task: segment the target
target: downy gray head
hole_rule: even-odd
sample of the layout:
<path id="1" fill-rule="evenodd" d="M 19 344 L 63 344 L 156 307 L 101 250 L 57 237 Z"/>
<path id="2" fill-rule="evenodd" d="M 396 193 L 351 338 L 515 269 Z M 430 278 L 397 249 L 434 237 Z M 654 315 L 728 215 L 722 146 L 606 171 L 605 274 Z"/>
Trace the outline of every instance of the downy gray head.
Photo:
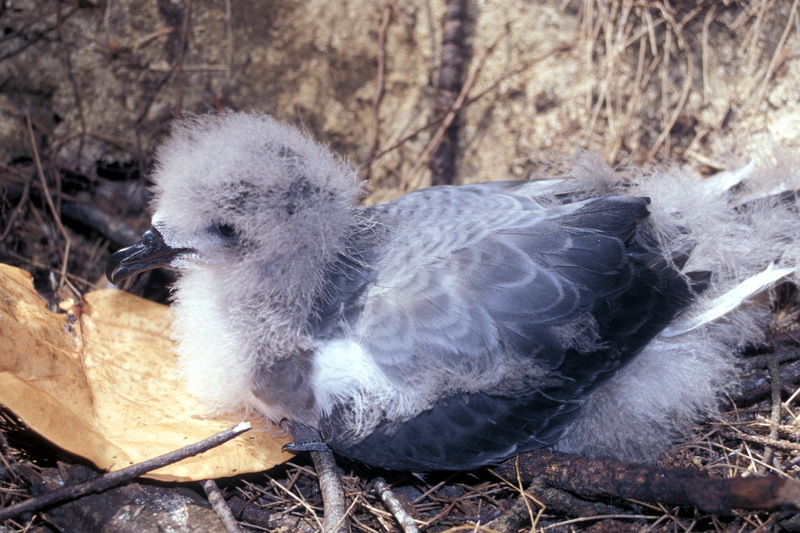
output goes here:
<path id="1" fill-rule="evenodd" d="M 355 211 L 360 187 L 353 172 L 325 148 L 316 144 L 297 130 L 265 116 L 232 114 L 225 116 L 198 117 L 177 123 L 169 141 L 159 149 L 154 177 L 153 226 L 162 236 L 165 244 L 176 252 L 169 258 L 174 267 L 256 265 L 268 272 L 294 272 L 301 285 L 307 286 L 312 263 L 324 262 L 337 251 L 356 221 Z M 142 270 L 135 262 L 109 266 L 112 277 L 117 280 Z"/>
<path id="2" fill-rule="evenodd" d="M 115 283 L 142 271 L 166 265 L 179 270 L 173 327 L 180 344 L 182 371 L 192 393 L 203 399 L 216 412 L 248 404 L 250 381 L 257 365 L 268 365 L 309 346 L 304 330 L 314 300 L 323 289 L 324 266 L 345 248 L 348 237 L 361 223 L 357 201 L 362 189 L 353 171 L 327 149 L 296 129 L 266 116 L 232 113 L 220 116 L 191 117 L 177 123 L 169 140 L 159 149 L 153 179 L 153 224 L 140 243 L 114 254 L 107 268 L 108 277 Z"/>

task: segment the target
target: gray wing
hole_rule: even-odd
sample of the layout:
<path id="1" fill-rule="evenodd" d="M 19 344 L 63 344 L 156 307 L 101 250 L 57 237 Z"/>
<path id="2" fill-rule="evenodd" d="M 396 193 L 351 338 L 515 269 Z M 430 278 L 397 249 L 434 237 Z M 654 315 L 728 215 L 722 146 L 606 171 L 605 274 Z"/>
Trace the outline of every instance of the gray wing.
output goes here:
<path id="1" fill-rule="evenodd" d="M 570 204 L 542 203 L 525 196 L 520 182 L 502 182 L 464 187 L 430 188 L 372 209 L 379 239 L 375 256 L 367 260 L 370 267 L 345 274 L 337 319 L 367 350 L 390 378 L 413 385 L 422 382 L 452 385 L 452 389 L 478 388 L 483 390 L 504 379 L 507 387 L 509 371 L 515 364 L 531 377 L 559 367 L 566 349 L 579 338 L 591 338 L 592 322 L 590 312 L 601 301 L 611 299 L 629 287 L 632 274 L 625 245 L 640 221 L 647 217 L 646 200 L 629 197 L 610 197 Z"/>

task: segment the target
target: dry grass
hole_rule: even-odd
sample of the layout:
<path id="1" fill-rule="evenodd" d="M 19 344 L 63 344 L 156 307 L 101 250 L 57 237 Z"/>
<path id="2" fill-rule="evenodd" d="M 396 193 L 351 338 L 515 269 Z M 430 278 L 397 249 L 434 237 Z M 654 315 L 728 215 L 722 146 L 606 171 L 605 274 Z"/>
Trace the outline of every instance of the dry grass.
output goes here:
<path id="1" fill-rule="evenodd" d="M 793 0 L 787 12 L 777 7 L 788 7 L 772 1 L 705 0 L 696 2 L 649 0 L 636 2 L 623 0 L 581 2 L 581 48 L 587 71 L 594 73 L 585 93 L 585 105 L 590 117 L 587 127 L 589 135 L 600 136 L 606 158 L 614 162 L 622 152 L 634 153 L 637 163 L 648 164 L 665 158 L 709 166 L 713 170 L 723 170 L 725 165 L 717 162 L 720 155 L 706 152 L 707 141 L 719 135 L 733 112 L 743 117 L 763 112 L 767 95 L 775 76 L 785 65 L 787 58 L 796 53 L 796 45 L 789 44 L 789 37 L 798 24 L 798 0 Z M 736 88 L 733 94 L 722 95 L 714 89 L 721 76 L 714 70 L 721 67 L 736 73 Z M 720 58 L 720 34 L 745 34 L 733 57 Z M 700 120 L 700 113 L 716 106 L 723 106 L 713 119 Z"/>
<path id="2" fill-rule="evenodd" d="M 771 460 L 764 460 L 770 447 L 752 439 L 768 441 L 772 425 L 768 422 L 770 405 L 731 410 L 718 422 L 699 428 L 705 431 L 701 437 L 676 447 L 664 457 L 663 463 L 672 466 L 701 468 L 716 476 L 728 477 L 768 473 L 797 478 L 800 474 L 800 453 L 797 438 L 800 428 L 795 410 L 785 409 L 781 417 L 780 438 L 775 440 Z M 411 512 L 420 530 L 433 532 L 456 531 L 492 532 L 485 525 L 511 507 L 521 494 L 519 484 L 513 479 L 499 479 L 488 469 L 468 474 L 433 475 L 422 479 L 400 473 L 389 479 L 400 499 Z M 291 523 L 292 530 L 316 531 L 322 515 L 322 504 L 315 474 L 309 463 L 301 459 L 269 472 L 245 476 L 224 482 L 222 488 L 246 531 L 264 531 Z M 704 515 L 690 509 L 673 508 L 648 502 L 608 501 L 619 510 L 609 515 L 587 517 L 559 515 L 539 505 L 535 495 L 528 497 L 530 518 L 537 531 L 580 531 L 592 527 L 599 531 L 652 531 L 656 532 L 697 531 L 780 531 L 778 524 L 792 518 L 780 513 L 738 513 L 731 517 Z M 3 446 L 0 465 L 0 507 L 27 498 L 30 490 L 23 476 L 16 473 L 19 463 L 31 465 L 38 470 L 53 468 L 59 452 L 35 437 L 26 442 L 22 440 L 31 437 L 22 428 L 8 422 L 9 415 L 4 413 L 3 431 L 11 434 L 11 444 Z M 399 531 L 395 521 L 369 486 L 370 472 L 346 470 L 343 479 L 349 505 L 348 513 L 352 531 L 375 532 Z M 5 522 L 6 531 L 46 531 L 46 525 L 37 517 Z M 522 526 L 519 531 L 528 531 L 531 526 Z"/>

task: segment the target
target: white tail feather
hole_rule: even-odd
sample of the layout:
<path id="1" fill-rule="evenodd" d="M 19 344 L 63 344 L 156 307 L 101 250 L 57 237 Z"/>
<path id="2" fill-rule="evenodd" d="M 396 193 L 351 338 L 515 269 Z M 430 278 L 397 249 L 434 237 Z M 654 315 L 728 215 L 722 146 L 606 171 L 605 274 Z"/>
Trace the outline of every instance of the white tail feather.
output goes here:
<path id="1" fill-rule="evenodd" d="M 774 263 L 770 263 L 766 269 L 759 273 L 746 279 L 727 292 L 709 302 L 707 308 L 698 314 L 678 320 L 669 327 L 662 331 L 661 336 L 666 337 L 674 337 L 681 335 L 717 320 L 738 307 L 752 297 L 766 290 L 779 280 L 791 274 L 794 270 L 790 268 L 775 268 Z"/>

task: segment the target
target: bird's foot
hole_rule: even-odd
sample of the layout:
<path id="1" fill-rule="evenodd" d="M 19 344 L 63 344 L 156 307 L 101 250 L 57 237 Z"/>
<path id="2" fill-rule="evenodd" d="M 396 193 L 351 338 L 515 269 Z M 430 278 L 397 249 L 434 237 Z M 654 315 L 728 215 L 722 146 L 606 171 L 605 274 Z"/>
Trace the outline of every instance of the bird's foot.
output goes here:
<path id="1" fill-rule="evenodd" d="M 292 423 L 295 441 L 284 445 L 283 449 L 294 453 L 310 451 L 331 451 L 329 447 L 324 443 L 318 431 L 303 425 Z"/>

